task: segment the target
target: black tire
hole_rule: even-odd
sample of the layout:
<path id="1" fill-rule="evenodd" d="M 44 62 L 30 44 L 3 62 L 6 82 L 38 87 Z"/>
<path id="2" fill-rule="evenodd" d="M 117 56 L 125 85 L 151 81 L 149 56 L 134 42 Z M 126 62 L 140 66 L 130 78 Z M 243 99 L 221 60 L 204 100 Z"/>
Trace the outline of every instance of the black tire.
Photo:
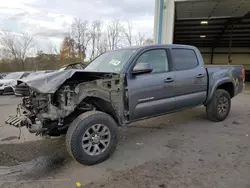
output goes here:
<path id="1" fill-rule="evenodd" d="M 67 132 L 66 137 L 66 146 L 69 153 L 75 160 L 81 164 L 87 165 L 91 165 L 96 164 L 102 162 L 108 158 L 113 153 L 115 149 L 117 144 L 118 138 L 117 124 L 111 116 L 105 113 L 98 111 L 90 111 L 82 114 L 75 119 L 71 124 Z M 91 126 L 95 125 L 97 124 L 102 124 L 106 126 L 109 130 L 110 132 L 110 141 L 107 147 L 103 152 L 98 155 L 94 156 L 89 155 L 87 152 L 85 152 L 82 146 L 82 139 L 85 133 Z"/>
<path id="2" fill-rule="evenodd" d="M 221 89 L 219 89 L 215 91 L 213 96 L 210 102 L 206 107 L 206 111 L 208 119 L 212 121 L 217 122 L 225 120 L 230 112 L 231 106 L 231 97 L 229 93 L 225 90 Z M 218 107 L 220 104 L 220 100 L 222 100 L 222 99 L 226 100 L 228 104 L 225 108 L 223 106 L 224 111 L 222 114 L 218 108 Z"/>

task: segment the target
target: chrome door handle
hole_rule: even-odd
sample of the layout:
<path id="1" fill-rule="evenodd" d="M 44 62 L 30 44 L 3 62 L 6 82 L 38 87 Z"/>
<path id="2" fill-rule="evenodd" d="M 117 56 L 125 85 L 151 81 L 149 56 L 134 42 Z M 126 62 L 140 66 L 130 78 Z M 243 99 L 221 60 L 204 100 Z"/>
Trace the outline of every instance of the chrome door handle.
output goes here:
<path id="1" fill-rule="evenodd" d="M 167 83 L 173 82 L 174 80 L 174 79 L 170 77 L 166 79 L 165 78 L 164 82 Z"/>
<path id="2" fill-rule="evenodd" d="M 203 78 L 204 76 L 204 74 L 199 74 L 198 73 L 197 78 Z"/>

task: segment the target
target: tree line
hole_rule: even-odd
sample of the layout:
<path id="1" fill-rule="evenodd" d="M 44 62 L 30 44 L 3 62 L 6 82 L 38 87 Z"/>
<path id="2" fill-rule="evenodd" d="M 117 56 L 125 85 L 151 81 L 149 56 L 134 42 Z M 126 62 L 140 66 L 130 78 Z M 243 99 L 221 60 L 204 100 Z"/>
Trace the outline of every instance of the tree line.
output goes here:
<path id="1" fill-rule="evenodd" d="M 26 34 L 18 34 L 6 31 L 2 31 L 0 35 L 0 52 L 1 50 L 0 58 L 0 72 L 27 71 L 46 70 L 57 69 L 66 64 L 77 62 L 81 62 L 88 63 L 101 54 L 107 51 L 129 46 L 151 44 L 153 43 L 152 37 L 148 37 L 146 33 L 136 32 L 134 29 L 133 23 L 128 21 L 124 23 L 118 20 L 114 20 L 107 23 L 97 20 L 91 22 L 79 19 L 75 19 L 70 26 L 67 34 L 64 38 L 59 49 L 54 45 L 50 43 L 47 47 L 47 49 L 42 49 L 36 39 L 36 36 L 30 36 Z"/>

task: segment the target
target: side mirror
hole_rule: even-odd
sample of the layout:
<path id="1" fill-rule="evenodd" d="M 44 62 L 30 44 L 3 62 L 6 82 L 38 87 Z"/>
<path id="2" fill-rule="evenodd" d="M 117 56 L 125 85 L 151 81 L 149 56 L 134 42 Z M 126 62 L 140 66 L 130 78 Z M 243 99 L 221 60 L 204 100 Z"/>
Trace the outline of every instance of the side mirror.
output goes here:
<path id="1" fill-rule="evenodd" d="M 152 65 L 148 63 L 137 63 L 135 67 L 133 69 L 132 74 L 136 75 L 138 74 L 149 73 L 153 71 Z"/>

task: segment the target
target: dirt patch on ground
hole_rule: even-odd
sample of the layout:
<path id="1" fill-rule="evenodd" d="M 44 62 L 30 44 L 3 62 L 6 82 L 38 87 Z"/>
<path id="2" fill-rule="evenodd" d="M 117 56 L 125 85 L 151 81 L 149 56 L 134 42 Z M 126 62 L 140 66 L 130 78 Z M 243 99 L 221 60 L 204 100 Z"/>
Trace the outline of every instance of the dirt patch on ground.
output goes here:
<path id="1" fill-rule="evenodd" d="M 42 156 L 49 156 L 53 155 L 64 156 L 67 154 L 64 142 L 64 138 L 60 138 L 56 139 L 48 139 L 28 142 L 15 144 L 1 144 L 0 147 L 0 166 L 11 166 L 16 165 L 20 163 L 30 161 L 34 159 L 38 158 Z"/>

